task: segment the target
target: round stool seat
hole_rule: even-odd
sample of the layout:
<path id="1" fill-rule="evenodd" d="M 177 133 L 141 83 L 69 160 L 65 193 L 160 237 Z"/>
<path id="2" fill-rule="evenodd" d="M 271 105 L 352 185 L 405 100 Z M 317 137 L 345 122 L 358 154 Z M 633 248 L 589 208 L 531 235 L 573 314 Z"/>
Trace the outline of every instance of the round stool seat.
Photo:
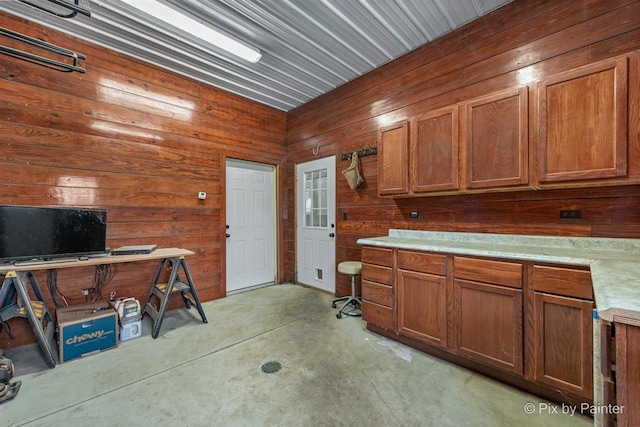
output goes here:
<path id="1" fill-rule="evenodd" d="M 338 264 L 338 271 L 345 274 L 352 275 L 360 275 L 362 268 L 362 263 L 359 261 L 345 261 Z"/>

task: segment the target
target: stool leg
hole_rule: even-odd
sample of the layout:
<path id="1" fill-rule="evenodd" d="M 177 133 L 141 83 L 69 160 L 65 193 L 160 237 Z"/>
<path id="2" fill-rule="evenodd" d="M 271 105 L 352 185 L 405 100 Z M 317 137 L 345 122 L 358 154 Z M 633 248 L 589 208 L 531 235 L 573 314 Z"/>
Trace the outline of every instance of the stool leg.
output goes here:
<path id="1" fill-rule="evenodd" d="M 344 311 L 347 306 L 353 303 L 355 310 L 359 304 L 361 309 L 361 298 L 356 297 L 355 286 L 355 275 L 351 275 L 351 296 L 342 298 L 339 300 L 345 300 L 344 304 L 340 308 L 336 316 L 337 318 L 341 318 L 343 314 L 354 317 L 358 317 L 361 316 L 361 313 L 357 313 L 352 311 L 348 312 Z M 335 307 L 335 300 L 334 305 Z"/>

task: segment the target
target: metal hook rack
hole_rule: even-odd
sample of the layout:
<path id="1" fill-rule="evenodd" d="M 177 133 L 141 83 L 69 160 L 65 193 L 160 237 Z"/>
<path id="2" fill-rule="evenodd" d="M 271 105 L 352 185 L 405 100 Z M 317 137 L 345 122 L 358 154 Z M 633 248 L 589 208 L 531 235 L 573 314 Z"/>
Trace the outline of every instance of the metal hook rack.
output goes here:
<path id="1" fill-rule="evenodd" d="M 358 157 L 363 157 L 371 155 L 377 155 L 377 147 L 372 147 L 368 148 L 357 151 Z M 341 160 L 345 161 L 346 160 L 351 160 L 353 152 L 348 152 L 350 153 L 345 153 L 341 155 Z"/>
<path id="2" fill-rule="evenodd" d="M 47 8 L 28 0 L 17 0 L 23 3 L 33 7 L 50 14 L 63 18 L 73 18 L 79 13 L 89 17 L 91 16 L 91 11 L 88 6 L 88 0 L 87 3 L 87 7 L 81 6 L 79 2 L 81 0 L 74 0 L 74 3 L 64 0 L 46 0 L 50 2 L 63 8 L 72 11 L 67 14 L 63 14 Z"/>
<path id="3" fill-rule="evenodd" d="M 39 65 L 59 71 L 66 72 L 75 72 L 85 73 L 85 69 L 78 66 L 78 61 L 87 59 L 84 55 L 56 46 L 35 38 L 31 37 L 0 27 L 0 36 L 4 36 L 17 41 L 31 45 L 43 50 L 72 59 L 72 64 L 70 64 L 16 49 L 0 45 L 0 53 L 30 62 Z"/>

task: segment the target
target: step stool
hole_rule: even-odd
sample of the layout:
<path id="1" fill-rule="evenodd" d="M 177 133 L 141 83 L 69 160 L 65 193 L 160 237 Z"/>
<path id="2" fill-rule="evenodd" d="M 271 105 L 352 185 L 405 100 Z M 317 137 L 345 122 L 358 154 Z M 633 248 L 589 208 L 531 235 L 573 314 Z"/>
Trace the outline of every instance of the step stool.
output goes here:
<path id="1" fill-rule="evenodd" d="M 171 295 L 179 292 L 181 296 L 186 308 L 189 309 L 193 306 L 198 310 L 203 323 L 208 323 L 190 274 L 183 256 L 176 258 L 170 258 L 162 259 L 159 263 L 158 268 L 151 287 L 144 304 L 143 314 L 149 314 L 153 321 L 152 332 L 152 339 L 157 338 Z M 160 276 L 166 264 L 170 268 L 171 272 L 167 283 L 158 283 Z M 154 296 L 159 300 L 159 310 L 151 301 Z M 183 270 L 186 280 L 185 282 L 179 278 L 179 269 Z"/>
<path id="2" fill-rule="evenodd" d="M 15 317 L 28 318 L 47 366 L 54 368 L 56 364 L 52 344 L 55 325 L 45 304 L 35 276 L 30 272 L 22 272 L 8 271 L 5 276 L 0 292 L 0 331 L 6 328 L 8 335 L 12 337 L 11 329 L 7 321 Z M 37 300 L 31 300 L 28 292 L 27 281 L 31 286 Z"/>

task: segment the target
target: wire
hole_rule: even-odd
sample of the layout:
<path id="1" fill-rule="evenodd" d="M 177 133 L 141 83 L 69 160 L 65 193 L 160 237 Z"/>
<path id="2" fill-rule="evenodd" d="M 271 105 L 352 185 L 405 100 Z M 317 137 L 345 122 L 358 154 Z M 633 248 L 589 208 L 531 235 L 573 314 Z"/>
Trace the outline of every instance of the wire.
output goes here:
<path id="1" fill-rule="evenodd" d="M 52 296 L 53 301 L 56 307 L 64 307 L 69 306 L 68 300 L 78 300 L 84 297 L 72 297 L 64 295 L 57 287 L 57 269 L 49 269 L 47 276 L 47 285 Z M 58 297 L 59 294 L 62 298 L 62 302 Z"/>
<path id="2" fill-rule="evenodd" d="M 53 269 L 48 270 L 47 279 L 47 284 L 54 303 L 58 307 L 70 306 L 68 300 L 79 300 L 84 298 L 86 302 L 94 302 L 102 298 L 102 293 L 104 289 L 114 278 L 118 270 L 117 265 L 104 264 L 96 266 L 94 275 L 93 286 L 90 290 L 91 297 L 89 298 L 86 296 L 74 297 L 66 295 L 57 287 L 57 270 Z M 62 297 L 62 300 L 58 297 Z"/>
<path id="3" fill-rule="evenodd" d="M 111 264 L 102 264 L 97 266 L 96 265 L 96 269 L 94 279 L 93 296 L 91 300 L 92 302 L 102 298 L 102 292 L 107 285 L 112 281 L 116 274 L 118 269 L 117 265 Z"/>

